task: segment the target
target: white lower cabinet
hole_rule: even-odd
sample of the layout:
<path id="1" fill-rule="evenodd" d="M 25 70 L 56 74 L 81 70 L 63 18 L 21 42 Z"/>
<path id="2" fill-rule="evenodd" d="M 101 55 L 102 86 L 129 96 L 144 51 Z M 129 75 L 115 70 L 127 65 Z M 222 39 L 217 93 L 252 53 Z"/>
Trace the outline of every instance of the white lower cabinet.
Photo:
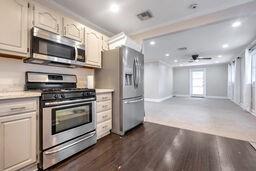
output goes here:
<path id="1" fill-rule="evenodd" d="M 97 94 L 97 130 L 97 139 L 99 139 L 109 134 L 112 128 L 112 93 L 104 93 L 100 94 Z"/>
<path id="2" fill-rule="evenodd" d="M 0 113 L 0 171 L 14 171 L 25 167 L 36 162 L 36 117 L 37 113 L 35 108 L 29 112 L 25 110 L 32 107 L 30 106 L 25 106 L 29 103 L 24 103 L 23 107 L 16 107 L 10 106 L 10 110 L 13 113 L 5 113 L 7 114 Z M 21 106 L 23 104 L 22 100 L 17 102 L 15 100 L 12 104 L 17 104 L 17 106 Z M 0 101 L 0 107 L 7 108 L 6 103 L 2 104 Z M 11 104 L 10 100 L 7 104 Z M 36 104 L 36 99 L 35 102 Z"/>

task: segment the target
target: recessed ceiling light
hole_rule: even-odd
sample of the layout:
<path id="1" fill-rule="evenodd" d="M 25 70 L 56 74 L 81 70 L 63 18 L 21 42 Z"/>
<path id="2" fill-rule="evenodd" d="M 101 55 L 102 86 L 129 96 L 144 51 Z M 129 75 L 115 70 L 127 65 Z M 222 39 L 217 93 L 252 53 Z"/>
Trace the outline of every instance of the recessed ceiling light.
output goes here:
<path id="1" fill-rule="evenodd" d="M 223 43 L 222 48 L 228 48 L 230 46 L 228 44 L 224 44 Z"/>
<path id="2" fill-rule="evenodd" d="M 168 53 L 166 53 L 165 56 L 168 57 L 171 55 Z"/>
<path id="3" fill-rule="evenodd" d="M 219 63 L 219 61 L 215 61 L 215 63 Z"/>
<path id="4" fill-rule="evenodd" d="M 110 11 L 114 13 L 120 12 L 119 11 L 119 6 L 116 4 L 112 4 L 110 7 Z"/>
<path id="5" fill-rule="evenodd" d="M 179 62 L 177 61 L 179 60 L 174 60 L 175 63 Z"/>
<path id="6" fill-rule="evenodd" d="M 195 59 L 195 62 L 199 62 L 198 58 L 196 61 Z"/>
<path id="7" fill-rule="evenodd" d="M 234 21 L 236 22 L 232 23 L 232 27 L 235 28 L 241 26 L 242 23 L 239 21 Z"/>
<path id="8" fill-rule="evenodd" d="M 156 44 L 155 41 L 150 41 L 150 45 L 155 45 Z"/>
<path id="9" fill-rule="evenodd" d="M 222 56 L 223 55 L 218 55 L 218 58 L 221 58 Z"/>
<path id="10" fill-rule="evenodd" d="M 183 66 L 183 64 L 179 64 L 179 66 Z"/>

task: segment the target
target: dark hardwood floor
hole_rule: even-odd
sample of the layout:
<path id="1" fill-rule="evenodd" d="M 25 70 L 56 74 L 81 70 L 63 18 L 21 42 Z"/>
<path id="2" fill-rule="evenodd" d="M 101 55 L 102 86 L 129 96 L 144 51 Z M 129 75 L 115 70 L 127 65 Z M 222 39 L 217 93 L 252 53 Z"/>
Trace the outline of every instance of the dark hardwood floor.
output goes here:
<path id="1" fill-rule="evenodd" d="M 211 135 L 175 128 L 165 126 L 151 123 L 143 123 L 145 124 L 129 132 L 126 136 L 122 137 L 112 134 L 98 141 L 96 145 L 74 156 L 51 169 L 51 170 L 56 171 L 114 171 L 118 170 L 129 171 L 202 171 L 231 171 L 235 170 L 240 171 L 256 171 L 256 152 L 252 146 L 247 142 Z"/>

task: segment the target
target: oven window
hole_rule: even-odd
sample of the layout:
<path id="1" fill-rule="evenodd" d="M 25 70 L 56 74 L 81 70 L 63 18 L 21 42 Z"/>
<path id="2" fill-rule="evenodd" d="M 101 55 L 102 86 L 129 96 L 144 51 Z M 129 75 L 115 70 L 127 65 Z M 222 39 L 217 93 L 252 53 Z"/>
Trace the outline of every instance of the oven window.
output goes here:
<path id="1" fill-rule="evenodd" d="M 54 109 L 53 108 L 52 115 L 52 133 L 53 135 L 79 126 L 92 122 L 92 104 L 82 104 L 84 105 L 80 105 L 69 107 Z"/>
<path id="2" fill-rule="evenodd" d="M 75 48 L 71 46 L 64 45 L 62 44 L 56 43 L 52 41 L 47 40 L 36 37 L 34 37 L 33 48 L 33 53 L 36 53 L 51 56 L 67 59 L 72 60 L 76 59 L 75 58 Z"/>

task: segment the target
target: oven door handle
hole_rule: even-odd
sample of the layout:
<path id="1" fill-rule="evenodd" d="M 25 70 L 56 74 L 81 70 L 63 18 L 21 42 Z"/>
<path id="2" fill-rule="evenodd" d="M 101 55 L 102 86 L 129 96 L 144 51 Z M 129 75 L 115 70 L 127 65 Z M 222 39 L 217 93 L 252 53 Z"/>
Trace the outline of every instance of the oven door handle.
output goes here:
<path id="1" fill-rule="evenodd" d="M 65 104 L 75 105 L 71 103 L 85 102 L 89 102 L 88 103 L 96 100 L 94 99 L 96 98 L 87 98 L 89 99 L 84 99 L 72 100 L 68 100 L 56 102 L 47 102 L 46 101 L 45 106 L 49 107 L 47 106 L 56 105 L 67 105 Z"/>
<path id="2" fill-rule="evenodd" d="M 89 135 L 84 138 L 81 139 L 77 141 L 66 146 L 62 147 L 58 149 L 45 152 L 46 155 L 49 155 L 54 154 L 66 149 L 71 147 L 79 143 L 88 139 L 92 137 L 96 134 L 96 131 L 92 131 L 94 132 L 89 133 Z"/>

